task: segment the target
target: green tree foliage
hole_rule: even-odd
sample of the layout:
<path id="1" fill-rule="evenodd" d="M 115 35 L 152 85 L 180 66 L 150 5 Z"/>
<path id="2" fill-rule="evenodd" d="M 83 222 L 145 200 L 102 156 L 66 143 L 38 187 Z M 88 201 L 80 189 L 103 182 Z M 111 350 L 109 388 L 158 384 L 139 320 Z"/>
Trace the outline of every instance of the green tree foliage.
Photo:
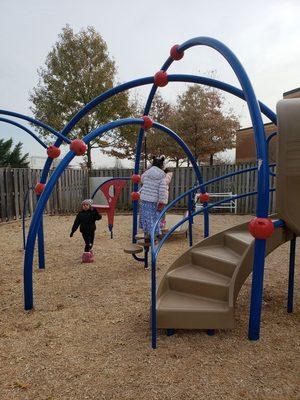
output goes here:
<path id="1" fill-rule="evenodd" d="M 145 132 L 141 158 L 144 160 L 144 166 L 145 164 L 145 154 L 147 154 L 147 160 L 151 160 L 152 156 L 166 155 L 170 161 L 177 161 L 178 157 L 183 157 L 182 151 L 174 140 L 170 140 L 170 137 L 164 132 L 154 129 L 150 129 Z M 136 145 L 139 129 L 139 127 L 132 127 L 130 132 L 121 132 L 121 135 L 116 135 L 113 145 L 113 149 L 109 153 L 119 158 L 125 158 L 132 159 L 135 157 Z M 172 127 L 172 117 L 175 111 L 173 106 L 168 102 L 158 93 L 157 93 L 153 100 L 149 116 L 153 121 L 158 122 L 168 127 Z M 141 104 L 141 100 L 137 99 L 134 108 L 139 111 L 135 115 L 142 116 L 144 107 Z"/>
<path id="2" fill-rule="evenodd" d="M 195 157 L 199 162 L 209 160 L 211 165 L 213 162 L 213 157 L 216 153 L 235 147 L 235 135 L 240 126 L 236 116 L 231 112 L 224 112 L 224 101 L 216 89 L 204 88 L 198 85 L 191 85 L 182 95 L 178 96 L 174 114 L 172 118 L 172 124 L 175 131 L 179 133 L 190 149 Z"/>
<path id="3" fill-rule="evenodd" d="M 17 143 L 15 147 L 13 148 L 12 149 L 13 143 L 13 142 L 12 138 L 7 140 L 1 139 L 0 140 L 0 167 L 5 167 L 9 166 L 15 168 L 24 168 L 28 166 L 29 162 L 27 161 L 28 153 L 24 155 L 21 154 L 22 147 L 22 143 L 21 142 Z"/>
<path id="4" fill-rule="evenodd" d="M 216 90 L 212 89 L 204 88 L 198 85 L 190 85 L 183 94 L 178 96 L 175 106 L 167 102 L 158 92 L 154 98 L 149 115 L 153 120 L 162 124 L 170 128 L 182 138 L 190 149 L 193 155 L 199 162 L 212 164 L 216 153 L 235 147 L 235 135 L 239 125 L 237 118 L 233 113 L 224 111 L 224 100 Z M 147 159 L 150 160 L 153 156 L 164 155 L 171 161 L 176 162 L 177 166 L 187 160 L 186 155 L 178 144 L 165 133 L 151 128 L 146 134 L 146 144 Z M 133 158 L 135 153 L 138 128 L 133 128 L 128 136 L 127 133 L 115 136 L 114 147 L 111 154 L 120 158 L 124 156 L 129 159 Z M 135 107 L 139 109 L 139 115 L 143 114 L 143 109 L 140 105 Z M 145 141 L 144 139 L 143 154 L 145 158 Z"/>
<path id="5" fill-rule="evenodd" d="M 62 31 L 57 42 L 47 56 L 45 66 L 38 71 L 39 79 L 38 85 L 34 88 L 30 96 L 30 100 L 33 104 L 31 109 L 35 117 L 42 120 L 60 131 L 68 121 L 87 103 L 100 94 L 116 85 L 116 65 L 109 55 L 107 45 L 100 35 L 91 27 L 82 30 L 78 33 L 74 33 L 71 27 L 67 25 Z M 131 116 L 134 110 L 129 101 L 128 93 L 121 93 L 104 102 L 87 115 L 75 126 L 70 134 L 70 138 L 81 138 L 95 128 L 110 121 Z M 90 170 L 92 165 L 91 156 L 91 149 L 98 147 L 108 150 L 113 144 L 118 131 L 106 135 L 100 139 L 96 139 L 88 148 L 87 157 L 87 165 Z M 49 133 L 39 130 L 42 135 L 48 137 Z"/>

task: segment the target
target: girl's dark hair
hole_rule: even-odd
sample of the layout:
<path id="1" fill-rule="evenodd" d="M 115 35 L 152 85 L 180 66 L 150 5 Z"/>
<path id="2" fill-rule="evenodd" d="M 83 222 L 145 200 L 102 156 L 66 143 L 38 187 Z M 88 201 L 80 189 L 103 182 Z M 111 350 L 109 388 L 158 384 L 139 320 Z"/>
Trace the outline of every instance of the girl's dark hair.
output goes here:
<path id="1" fill-rule="evenodd" d="M 163 169 L 165 157 L 163 156 L 159 157 L 154 157 L 153 159 L 152 166 L 155 166 L 161 169 Z"/>

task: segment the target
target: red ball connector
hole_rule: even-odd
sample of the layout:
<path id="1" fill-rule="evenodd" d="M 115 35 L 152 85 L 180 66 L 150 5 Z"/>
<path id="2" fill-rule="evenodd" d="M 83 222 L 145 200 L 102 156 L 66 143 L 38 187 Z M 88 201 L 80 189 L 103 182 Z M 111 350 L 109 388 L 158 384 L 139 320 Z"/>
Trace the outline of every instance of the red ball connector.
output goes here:
<path id="1" fill-rule="evenodd" d="M 58 158 L 61 152 L 61 150 L 57 147 L 53 145 L 52 145 L 47 148 L 47 153 L 48 157 L 54 159 L 54 158 Z"/>
<path id="2" fill-rule="evenodd" d="M 168 76 L 166 72 L 162 70 L 159 70 L 154 76 L 154 84 L 159 87 L 163 87 L 167 85 L 168 83 Z"/>
<path id="3" fill-rule="evenodd" d="M 178 51 L 179 45 L 177 44 L 173 46 L 170 51 L 170 57 L 174 60 L 179 60 L 183 58 L 184 54 L 184 52 L 182 52 Z"/>
<path id="4" fill-rule="evenodd" d="M 79 139 L 76 139 L 72 141 L 70 145 L 70 150 L 72 151 L 78 156 L 84 155 L 87 149 L 87 146 L 84 141 Z"/>
<path id="5" fill-rule="evenodd" d="M 272 235 L 275 229 L 274 226 L 273 222 L 268 218 L 259 218 L 257 217 L 252 219 L 249 223 L 248 227 L 249 231 L 251 234 L 255 239 L 266 239 Z"/>
<path id="6" fill-rule="evenodd" d="M 37 195 L 41 195 L 45 187 L 45 184 L 41 183 L 37 183 L 34 189 L 35 194 Z"/>
<path id="7" fill-rule="evenodd" d="M 141 180 L 141 179 L 140 175 L 136 174 L 133 174 L 131 177 L 132 182 L 138 184 Z"/>
<path id="8" fill-rule="evenodd" d="M 132 200 L 135 201 L 136 201 L 140 199 L 140 193 L 136 192 L 132 192 L 131 195 Z"/>
<path id="9" fill-rule="evenodd" d="M 142 128 L 145 130 L 149 129 L 153 126 L 153 122 L 151 118 L 147 116 L 142 116 L 142 118 L 144 121 L 143 125 L 142 123 Z"/>
<path id="10" fill-rule="evenodd" d="M 198 196 L 198 201 L 204 203 L 208 202 L 210 197 L 208 193 L 207 192 L 205 193 L 201 193 L 199 197 Z"/>

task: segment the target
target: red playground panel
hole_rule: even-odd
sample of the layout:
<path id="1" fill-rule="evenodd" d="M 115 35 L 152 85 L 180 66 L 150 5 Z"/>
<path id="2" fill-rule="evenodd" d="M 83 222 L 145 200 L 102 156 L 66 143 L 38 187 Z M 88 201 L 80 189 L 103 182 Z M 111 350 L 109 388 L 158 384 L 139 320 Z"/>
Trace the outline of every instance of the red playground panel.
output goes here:
<path id="1" fill-rule="evenodd" d="M 101 205 L 93 204 L 93 208 L 94 208 L 101 214 L 106 213 L 108 220 L 108 226 L 111 233 L 111 238 L 113 238 L 113 225 L 114 221 L 115 209 L 118 199 L 123 188 L 125 186 L 129 179 L 123 179 L 117 178 L 119 179 L 110 179 L 103 183 L 94 193 L 94 195 L 99 188 L 104 195 L 107 201 L 108 205 Z"/>

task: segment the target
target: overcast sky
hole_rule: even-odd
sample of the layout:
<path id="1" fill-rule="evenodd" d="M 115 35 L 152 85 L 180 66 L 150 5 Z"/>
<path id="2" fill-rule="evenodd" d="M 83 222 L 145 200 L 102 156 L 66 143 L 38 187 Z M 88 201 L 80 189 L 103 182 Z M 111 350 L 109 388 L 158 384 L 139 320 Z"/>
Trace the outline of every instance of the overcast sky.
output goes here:
<path id="1" fill-rule="evenodd" d="M 110 55 L 114 58 L 118 67 L 118 77 L 121 82 L 152 75 L 159 69 L 169 54 L 170 47 L 197 36 L 209 36 L 218 39 L 230 47 L 242 63 L 248 74 L 258 98 L 273 109 L 283 93 L 300 86 L 299 70 L 300 60 L 300 22 L 300 0 L 253 0 L 249 1 L 239 0 L 150 0 L 108 0 L 0 0 L 0 39 L 1 43 L 0 62 L 0 108 L 14 111 L 30 115 L 29 93 L 38 82 L 37 69 L 44 64 L 46 56 L 56 41 L 58 35 L 67 23 L 76 31 L 89 25 L 95 27 L 107 43 Z M 194 47 L 187 52 L 182 60 L 173 64 L 169 73 L 185 73 L 205 75 L 213 69 L 217 79 L 239 86 L 230 68 L 218 53 L 206 47 Z M 15 142 L 21 140 L 24 144 L 24 150 L 32 155 L 43 155 L 44 151 L 34 140 L 7 124 L 0 123 L 0 138 L 13 137 Z M 232 106 L 240 118 L 242 126 L 250 125 L 246 107 L 242 101 L 226 96 L 227 106 Z M 160 90 L 163 96 L 170 100 L 174 100 L 179 92 L 184 88 L 183 84 L 172 83 Z M 97 163 L 108 165 L 109 159 L 97 157 Z M 140 92 L 144 97 L 149 89 Z"/>

